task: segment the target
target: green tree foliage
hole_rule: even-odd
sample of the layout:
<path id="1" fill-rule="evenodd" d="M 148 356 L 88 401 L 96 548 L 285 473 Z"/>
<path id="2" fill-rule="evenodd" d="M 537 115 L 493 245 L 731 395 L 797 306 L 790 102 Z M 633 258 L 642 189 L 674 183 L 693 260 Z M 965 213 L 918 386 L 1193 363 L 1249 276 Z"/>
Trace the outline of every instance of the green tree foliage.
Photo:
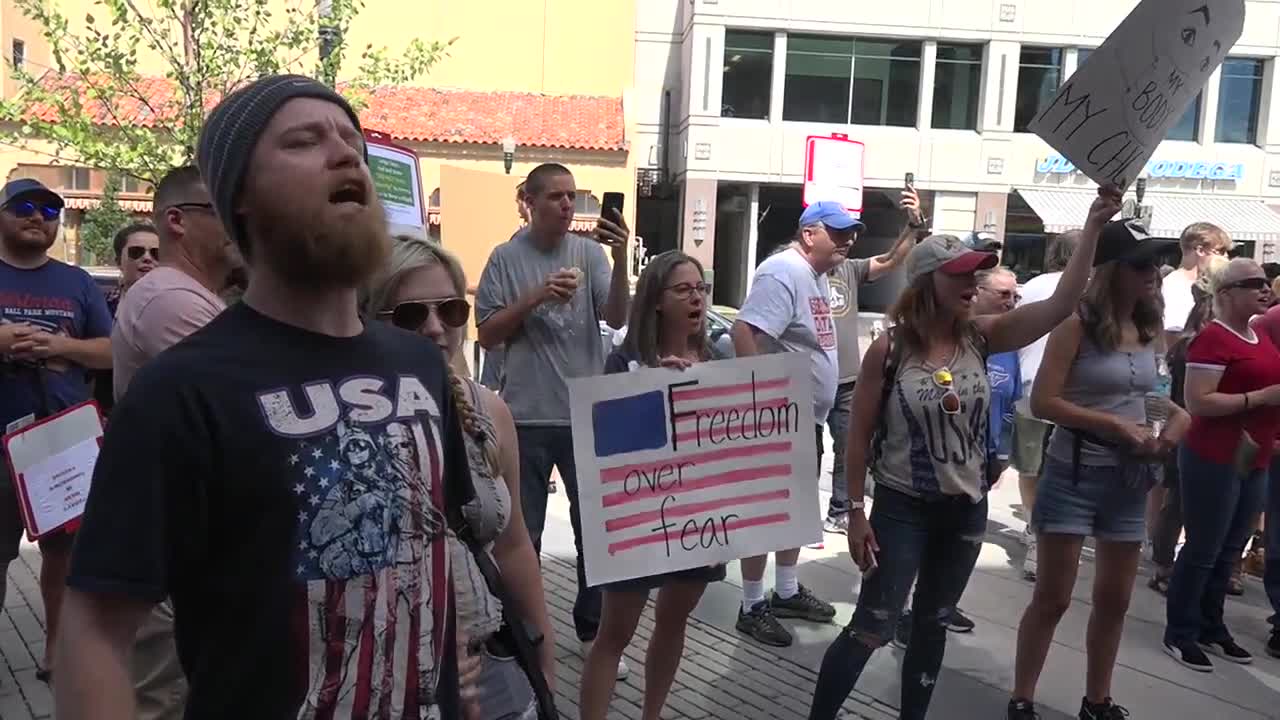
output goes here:
<path id="1" fill-rule="evenodd" d="M 284 71 L 305 72 L 330 83 L 342 76 L 344 93 L 357 105 L 377 85 L 405 83 L 425 75 L 453 43 L 415 40 L 396 52 L 370 45 L 356 52 L 342 42 L 348 28 L 363 7 L 363 0 L 321 0 L 315 5 L 298 6 L 310 0 L 136 0 L 100 0 L 79 30 L 47 0 L 12 0 L 21 11 L 39 24 L 51 50 L 53 68 L 33 67 L 14 69 L 21 91 L 11 100 L 0 102 L 0 118 L 12 128 L 3 141 L 18 144 L 32 138 L 50 143 L 57 157 L 155 184 L 170 167 L 191 162 L 204 116 L 220 96 L 257 77 Z M 140 58 L 160 59 L 162 79 L 140 73 Z M 359 53 L 354 72 L 343 69 L 353 52 Z"/>
<path id="2" fill-rule="evenodd" d="M 120 229 L 133 222 L 133 218 L 117 201 L 118 183 L 114 178 L 106 183 L 99 207 L 86 212 L 79 231 L 79 262 L 100 265 L 112 265 L 115 261 L 113 244 L 114 234 Z"/>

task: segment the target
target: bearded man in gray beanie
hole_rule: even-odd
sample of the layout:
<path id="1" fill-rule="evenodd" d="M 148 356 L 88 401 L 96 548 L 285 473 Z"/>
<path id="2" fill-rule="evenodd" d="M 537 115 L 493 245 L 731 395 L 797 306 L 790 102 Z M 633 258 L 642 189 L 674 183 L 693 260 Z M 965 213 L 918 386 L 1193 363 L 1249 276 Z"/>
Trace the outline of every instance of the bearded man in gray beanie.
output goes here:
<path id="1" fill-rule="evenodd" d="M 61 720 L 130 720 L 135 716 L 127 652 L 140 621 L 154 603 L 172 596 L 179 656 L 190 683 L 185 719 L 331 717 L 462 718 L 448 553 L 445 547 L 446 518 L 469 499 L 464 445 L 450 399 L 444 358 L 433 342 L 383 323 L 364 323 L 357 312 L 357 290 L 388 258 L 390 240 L 368 169 L 359 119 L 345 100 L 321 83 L 299 76 L 265 77 L 225 97 L 205 120 L 197 161 L 219 217 L 244 254 L 251 279 L 242 301 L 141 369 L 116 407 L 101 450 L 71 567 L 57 659 L 56 712 Z M 412 436 L 414 463 L 396 465 L 384 454 L 389 429 Z"/>

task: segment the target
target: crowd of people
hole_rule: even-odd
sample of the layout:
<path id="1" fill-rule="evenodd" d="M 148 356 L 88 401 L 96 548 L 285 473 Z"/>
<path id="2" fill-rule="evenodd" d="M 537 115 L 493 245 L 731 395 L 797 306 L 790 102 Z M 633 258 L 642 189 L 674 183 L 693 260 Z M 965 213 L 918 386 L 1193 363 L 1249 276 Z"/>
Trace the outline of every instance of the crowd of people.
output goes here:
<path id="1" fill-rule="evenodd" d="M 517 191 L 522 228 L 493 251 L 474 287 L 451 252 L 426 239 L 390 236 L 368 169 L 358 115 L 330 87 L 297 75 L 267 76 L 223 98 L 205 120 L 194 166 L 175 168 L 156 186 L 152 221 L 120 228 L 114 246 L 121 287 L 108 299 L 85 271 L 48 257 L 65 201 L 34 179 L 11 180 L 0 192 L 0 421 L 11 432 L 95 397 L 107 424 L 84 517 L 39 539 L 48 636 L 39 676 L 54 685 L 59 718 L 365 717 L 524 720 L 552 717 L 561 669 L 538 558 L 554 476 L 564 483 L 578 557 L 572 623 L 584 660 L 578 707 L 583 720 L 603 720 L 627 667 L 623 654 L 655 589 L 654 627 L 645 652 L 642 718 L 658 719 L 680 666 L 690 614 L 726 569 L 717 565 L 588 587 L 567 381 L 576 377 L 659 368 L 675 373 L 720 358 L 706 337 L 710 286 L 698 259 L 674 250 L 648 259 L 632 293 L 626 220 L 610 211 L 589 237 L 571 233 L 576 191 L 571 171 L 557 163 L 537 166 Z M 809 358 L 819 468 L 829 428 L 836 452 L 824 531 L 844 535 L 862 580 L 852 618 L 826 650 L 808 717 L 834 720 L 875 650 L 891 642 L 904 648 L 900 718 L 926 717 L 950 632 L 975 629 L 958 607 L 986 536 L 989 492 L 1011 469 L 1027 516 L 1025 575 L 1036 587 L 1019 625 L 1009 720 L 1036 719 L 1035 692 L 1057 625 L 1070 604 L 1085 541 L 1096 549 L 1081 720 L 1122 720 L 1129 712 L 1111 699 L 1111 679 L 1143 548 L 1149 540 L 1157 569 L 1150 586 L 1168 595 L 1165 649 L 1183 667 L 1211 672 L 1209 655 L 1238 664 L 1252 661 L 1222 620 L 1233 573 L 1264 509 L 1280 509 L 1280 488 L 1265 481 L 1280 469 L 1280 314 L 1265 271 L 1250 259 L 1226 260 L 1230 237 L 1206 222 L 1185 229 L 1180 267 L 1162 275 L 1160 258 L 1174 247 L 1118 214 L 1121 191 L 1102 187 L 1080 229 L 1053 239 L 1045 272 L 1020 288 L 991 236 L 932 234 L 913 187 L 902 191 L 903 230 L 884 255 L 850 258 L 864 225 L 836 202 L 808 205 L 791 240 L 760 264 L 730 334 L 736 357 L 791 351 Z M 797 548 L 774 552 L 774 587 L 765 594 L 766 556 L 743 558 L 737 631 L 766 646 L 793 644 L 785 619 L 830 624 L 837 610 L 799 581 Z M 864 355 L 859 345 L 858 288 L 901 269 L 907 283 Z M 0 554 L 14 560 L 25 525 L 8 462 L 0 465 Z M 1264 585 L 1278 615 L 1267 652 L 1280 658 L 1280 536 L 1268 534 Z M 474 381 L 463 348 L 473 309 L 485 367 Z M 601 323 L 626 332 L 610 352 L 601 341 Z"/>

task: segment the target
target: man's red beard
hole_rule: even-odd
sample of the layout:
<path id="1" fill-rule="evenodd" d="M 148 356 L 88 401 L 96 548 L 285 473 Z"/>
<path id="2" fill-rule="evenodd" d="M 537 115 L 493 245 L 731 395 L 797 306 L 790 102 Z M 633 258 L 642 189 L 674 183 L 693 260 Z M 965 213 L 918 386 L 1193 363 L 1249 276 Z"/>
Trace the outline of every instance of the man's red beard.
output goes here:
<path id="1" fill-rule="evenodd" d="M 318 211 L 300 213 L 297 208 L 266 201 L 246 218 L 251 237 L 256 238 L 251 247 L 253 264 L 261 263 L 292 286 L 317 289 L 341 289 L 358 288 L 388 263 L 391 243 L 383 208 L 375 195 L 359 212 L 341 215 L 326 202 Z"/>

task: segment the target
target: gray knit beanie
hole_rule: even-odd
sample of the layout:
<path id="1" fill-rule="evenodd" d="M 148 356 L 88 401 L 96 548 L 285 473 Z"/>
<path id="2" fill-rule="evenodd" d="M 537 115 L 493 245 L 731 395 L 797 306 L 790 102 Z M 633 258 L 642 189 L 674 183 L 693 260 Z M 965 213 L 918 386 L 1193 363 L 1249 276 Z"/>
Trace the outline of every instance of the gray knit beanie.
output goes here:
<path id="1" fill-rule="evenodd" d="M 231 93 L 222 99 L 206 118 L 198 141 L 197 163 L 217 213 L 230 235 L 245 253 L 248 248 L 241 224 L 235 216 L 235 202 L 256 143 L 276 112 L 289 100 L 302 97 L 317 98 L 334 102 L 347 113 L 358 131 L 361 127 L 358 116 L 346 100 L 331 88 L 309 77 L 289 74 L 264 77 Z"/>

